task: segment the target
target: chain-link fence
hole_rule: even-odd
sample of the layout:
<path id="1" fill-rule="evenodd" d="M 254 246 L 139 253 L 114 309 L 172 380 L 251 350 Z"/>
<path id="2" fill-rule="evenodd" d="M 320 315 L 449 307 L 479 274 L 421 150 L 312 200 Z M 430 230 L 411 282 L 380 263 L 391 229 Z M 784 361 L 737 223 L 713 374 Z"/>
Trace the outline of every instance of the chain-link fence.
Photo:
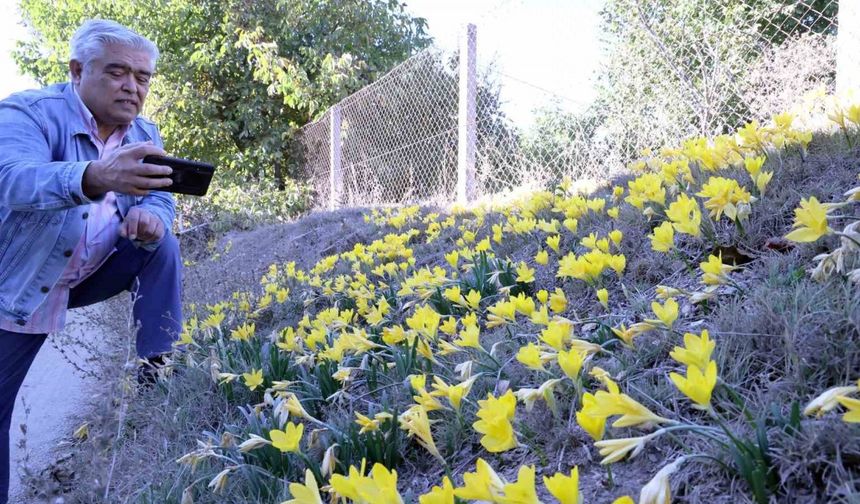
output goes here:
<path id="1" fill-rule="evenodd" d="M 762 120 L 790 108 L 805 93 L 821 88 L 835 90 L 838 0 L 744 0 L 606 0 L 601 13 L 604 54 L 597 77 L 595 98 L 584 105 L 479 61 L 476 83 L 476 157 L 474 169 L 478 197 L 521 187 L 542 187 L 563 177 L 601 179 L 616 173 L 645 148 L 673 144 L 690 135 L 723 135 L 750 121 Z M 459 54 L 434 47 L 417 54 L 377 81 L 339 103 L 341 123 L 340 170 L 332 175 L 330 113 L 303 128 L 297 136 L 304 174 L 315 182 L 319 205 L 357 205 L 452 201 L 456 194 L 458 151 Z M 503 96 L 513 87 L 524 89 L 513 96 L 529 96 L 538 106 L 528 122 L 512 117 Z"/>

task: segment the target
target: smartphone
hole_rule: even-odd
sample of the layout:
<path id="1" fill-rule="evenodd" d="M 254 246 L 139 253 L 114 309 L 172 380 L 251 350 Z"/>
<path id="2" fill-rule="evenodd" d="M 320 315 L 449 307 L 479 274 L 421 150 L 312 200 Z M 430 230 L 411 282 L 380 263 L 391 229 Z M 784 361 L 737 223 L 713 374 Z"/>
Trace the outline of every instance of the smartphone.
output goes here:
<path id="1" fill-rule="evenodd" d="M 171 186 L 157 189 L 157 190 L 205 197 L 215 171 L 215 166 L 206 163 L 173 157 L 149 155 L 143 158 L 143 163 L 169 166 L 174 171 L 168 177 L 174 182 Z"/>

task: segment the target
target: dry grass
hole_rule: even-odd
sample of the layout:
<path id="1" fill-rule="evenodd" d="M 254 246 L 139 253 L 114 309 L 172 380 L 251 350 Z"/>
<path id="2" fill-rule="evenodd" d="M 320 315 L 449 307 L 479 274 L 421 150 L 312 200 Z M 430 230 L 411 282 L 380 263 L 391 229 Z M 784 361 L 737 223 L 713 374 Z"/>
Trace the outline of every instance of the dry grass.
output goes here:
<path id="1" fill-rule="evenodd" d="M 743 404 L 766 429 L 781 496 L 792 502 L 856 502 L 860 495 L 860 436 L 856 427 L 834 420 L 805 420 L 799 433 L 788 432 L 784 425 L 794 403 L 802 405 L 824 389 L 856 379 L 860 364 L 860 296 L 856 287 L 836 278 L 824 283 L 813 282 L 805 272 L 817 247 L 803 246 L 780 252 L 767 247 L 768 240 L 784 235 L 791 225 L 792 211 L 802 196 L 816 195 L 823 201 L 835 200 L 856 182 L 859 155 L 840 144 L 840 138 L 817 137 L 806 160 L 794 155 L 767 161 L 778 172 L 740 238 L 728 224 L 717 229 L 720 247 L 732 247 L 750 259 L 734 277 L 737 287 L 725 287 L 717 301 L 694 306 L 682 301 L 680 332 L 709 329 L 717 344 L 716 358 L 722 380 L 740 393 Z M 133 395 L 126 403 L 124 437 L 115 440 L 118 393 L 105 398 L 95 412 L 91 436 L 69 464 L 77 468 L 77 481 L 66 502 L 102 502 L 106 457 L 116 455 L 111 502 L 179 502 L 183 489 L 196 480 L 200 489 L 223 466 L 203 461 L 194 474 L 174 461 L 193 448 L 199 438 L 223 442 L 224 432 L 248 433 L 248 418 L 236 405 L 253 404 L 260 399 L 240 386 L 229 400 L 211 380 L 205 366 L 190 365 L 149 392 Z M 365 223 L 360 208 L 330 213 L 321 211 L 287 224 L 229 233 L 207 248 L 206 239 L 186 237 L 186 247 L 216 251 L 217 261 L 199 254 L 185 276 L 188 303 L 209 303 L 229 298 L 232 292 L 259 290 L 259 279 L 271 264 L 294 260 L 299 268 L 308 269 L 325 256 L 346 251 L 395 231 Z M 558 419 L 540 401 L 530 413 L 519 407 L 518 424 L 524 447 L 491 458 L 502 475 L 513 477 L 521 464 L 536 464 L 539 476 L 578 465 L 586 502 L 606 502 L 625 493 L 636 495 L 658 468 L 682 453 L 701 451 L 720 457 L 719 449 L 691 436 L 667 436 L 650 443 L 639 458 L 613 465 L 611 481 L 589 437 L 572 421 L 573 397 L 558 397 L 560 412 Z M 624 239 L 621 250 L 629 259 L 624 281 L 609 284 L 612 311 L 607 314 L 595 305 L 593 289 L 570 279 L 560 284 L 549 268 L 538 268 L 533 290 L 563 287 L 569 301 L 565 317 L 610 319 L 613 325 L 632 321 L 648 309 L 657 283 L 690 288 L 696 283 L 681 260 L 652 251 L 646 239 Z M 600 362 L 627 392 L 661 416 L 687 420 L 705 420 L 666 379 L 674 367 L 665 356 L 678 341 L 655 332 L 638 337 L 635 350 L 616 346 L 616 358 Z M 676 502 L 750 502 L 747 485 L 716 464 L 689 463 L 673 479 Z M 405 444 L 398 472 L 404 497 L 415 497 L 439 481 L 443 470 L 416 444 Z M 194 502 L 276 502 L 287 494 L 251 471 L 231 476 L 225 495 L 197 492 Z M 472 470 L 477 456 L 487 457 L 468 427 L 465 436 L 440 423 L 434 433 L 441 448 L 451 444 L 449 461 L 455 475 Z M 441 265 L 456 231 L 448 228 L 437 242 L 413 244 L 418 267 Z M 258 335 L 295 323 L 301 315 L 301 304 L 294 301 L 258 319 Z M 351 423 L 353 410 L 366 411 L 365 402 L 346 400 L 322 405 L 320 413 L 344 429 Z M 530 263 L 539 245 L 535 240 L 511 239 L 494 248 L 499 256 Z M 353 397 L 369 394 L 374 403 L 405 405 L 412 393 L 395 381 L 381 393 L 363 389 L 351 390 Z M 645 236 L 653 224 L 626 206 L 617 226 L 628 238 Z M 504 379 L 521 387 L 539 385 L 541 379 L 517 366 L 506 366 Z M 681 241 L 681 249 L 694 265 L 715 250 L 701 241 Z M 582 220 L 579 228 L 604 232 L 612 228 L 606 220 Z M 606 337 L 597 324 L 582 326 L 580 336 L 597 341 Z M 487 346 L 510 338 L 503 329 L 481 333 Z M 738 436 L 755 436 L 749 425 L 738 417 L 729 425 Z M 505 385 L 480 381 L 472 392 L 474 398 Z M 727 409 L 734 408 L 732 398 L 720 391 L 714 400 Z M 498 356 L 501 362 L 511 361 L 517 346 L 506 346 Z M 500 217 L 488 214 L 482 230 L 487 231 Z M 561 247 L 573 248 L 573 235 L 564 233 Z M 185 357 L 200 363 L 208 356 L 193 351 Z"/>

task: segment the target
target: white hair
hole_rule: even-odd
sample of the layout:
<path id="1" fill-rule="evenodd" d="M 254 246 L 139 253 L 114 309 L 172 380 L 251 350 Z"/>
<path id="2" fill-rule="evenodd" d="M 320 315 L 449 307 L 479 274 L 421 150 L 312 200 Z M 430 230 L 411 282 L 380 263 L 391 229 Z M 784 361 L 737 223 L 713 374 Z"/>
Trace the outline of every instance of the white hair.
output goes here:
<path id="1" fill-rule="evenodd" d="M 104 47 L 110 44 L 115 44 L 148 52 L 154 67 L 159 55 L 158 48 L 153 42 L 130 29 L 114 21 L 98 19 L 91 19 L 86 21 L 76 30 L 70 42 L 70 59 L 79 61 L 83 65 L 102 55 Z"/>

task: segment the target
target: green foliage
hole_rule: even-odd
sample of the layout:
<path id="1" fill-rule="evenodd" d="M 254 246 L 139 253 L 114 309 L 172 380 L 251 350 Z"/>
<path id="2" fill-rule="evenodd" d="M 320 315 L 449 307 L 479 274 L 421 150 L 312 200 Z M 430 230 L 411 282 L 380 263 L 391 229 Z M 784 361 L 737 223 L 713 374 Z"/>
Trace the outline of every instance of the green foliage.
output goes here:
<path id="1" fill-rule="evenodd" d="M 282 191 L 278 191 L 274 181 L 216 184 L 205 198 L 182 196 L 177 197 L 177 215 L 181 220 L 180 229 L 208 222 L 209 227 L 216 232 L 253 229 L 258 225 L 285 221 L 295 217 L 310 207 L 312 200 L 312 196 L 309 186 L 285 180 Z"/>
<path id="2" fill-rule="evenodd" d="M 688 135 L 713 135 L 727 132 L 756 117 L 755 110 L 757 102 L 765 98 L 748 79 L 750 70 L 760 63 L 769 48 L 796 41 L 798 36 L 805 33 L 832 35 L 838 2 L 827 0 L 805 0 L 801 2 L 785 0 L 657 0 L 649 2 L 632 2 L 625 0 L 609 0 L 602 12 L 604 30 L 608 43 L 607 64 L 600 76 L 599 97 L 602 112 L 607 116 L 602 129 L 618 143 L 625 159 L 630 160 L 644 147 L 672 143 Z"/>
<path id="3" fill-rule="evenodd" d="M 35 34 L 33 42 L 19 44 L 15 57 L 21 69 L 42 84 L 67 80 L 68 39 L 85 18 L 111 18 L 132 28 L 156 42 L 162 52 L 146 111 L 160 126 L 169 153 L 213 162 L 223 169 L 224 176 L 235 181 L 274 179 L 283 191 L 291 162 L 289 143 L 297 128 L 318 116 L 332 104 L 369 83 L 429 43 L 423 19 L 411 17 L 397 0 L 344 0 L 336 2 L 313 0 L 254 2 L 235 0 L 119 0 L 108 2 L 93 0 L 72 0 L 58 3 L 50 0 L 20 0 L 25 21 Z"/>

